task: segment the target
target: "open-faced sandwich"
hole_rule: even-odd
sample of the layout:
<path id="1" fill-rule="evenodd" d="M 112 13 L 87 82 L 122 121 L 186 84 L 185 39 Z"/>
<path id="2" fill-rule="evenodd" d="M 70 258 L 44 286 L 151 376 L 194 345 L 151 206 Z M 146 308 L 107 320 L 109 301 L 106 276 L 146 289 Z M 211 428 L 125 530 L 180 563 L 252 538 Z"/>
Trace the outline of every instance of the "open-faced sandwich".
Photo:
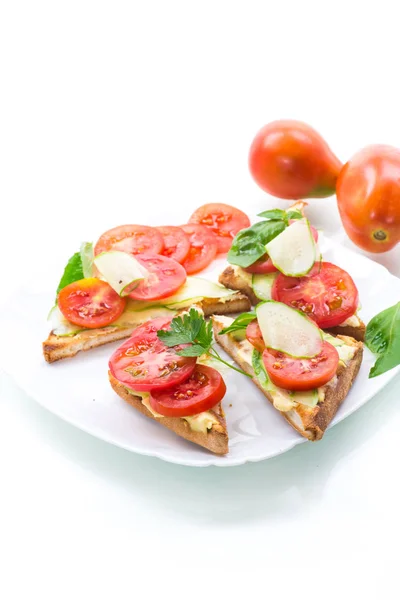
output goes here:
<path id="1" fill-rule="evenodd" d="M 310 440 L 320 440 L 342 402 L 347 396 L 360 367 L 363 353 L 363 344 L 351 337 L 340 335 L 335 337 L 323 331 L 306 315 L 282 303 L 270 300 L 258 304 L 255 312 L 241 315 L 236 319 L 222 316 L 212 316 L 215 339 L 234 360 L 238 366 L 252 377 L 254 382 L 272 404 L 299 433 Z"/>
<path id="2" fill-rule="evenodd" d="M 262 300 L 273 299 L 303 311 L 323 329 L 331 333 L 350 336 L 363 341 L 365 334 L 365 325 L 357 314 L 358 304 L 358 291 L 351 276 L 343 269 L 329 262 L 323 261 L 318 248 L 318 233 L 304 216 L 304 203 L 297 203 L 285 211 L 276 209 L 263 212 L 259 215 L 264 219 L 237 234 L 228 255 L 229 264 L 218 279 L 225 286 L 247 295 L 253 306 Z"/>

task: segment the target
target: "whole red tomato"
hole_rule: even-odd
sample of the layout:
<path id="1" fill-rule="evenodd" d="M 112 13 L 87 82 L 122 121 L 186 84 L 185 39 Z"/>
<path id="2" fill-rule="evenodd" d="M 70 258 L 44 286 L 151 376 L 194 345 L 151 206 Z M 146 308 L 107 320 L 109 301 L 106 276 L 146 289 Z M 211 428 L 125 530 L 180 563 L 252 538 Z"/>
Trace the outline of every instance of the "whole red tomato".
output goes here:
<path id="1" fill-rule="evenodd" d="M 339 177 L 336 190 L 339 210 L 343 225 L 350 239 L 361 248 L 370 252 L 385 252 L 393 248 L 400 240 L 400 150 L 391 146 L 381 145 L 374 145 L 365 148 L 357 153 L 344 166 Z"/>
<path id="2" fill-rule="evenodd" d="M 257 184 L 265 191 L 274 196 L 285 199 L 299 199 L 325 197 L 335 194 L 335 186 L 342 164 L 319 134 L 307 124 L 293 120 L 281 120 L 272 122 L 262 128 L 256 136 L 251 145 L 249 156 L 249 165 L 250 171 Z"/>

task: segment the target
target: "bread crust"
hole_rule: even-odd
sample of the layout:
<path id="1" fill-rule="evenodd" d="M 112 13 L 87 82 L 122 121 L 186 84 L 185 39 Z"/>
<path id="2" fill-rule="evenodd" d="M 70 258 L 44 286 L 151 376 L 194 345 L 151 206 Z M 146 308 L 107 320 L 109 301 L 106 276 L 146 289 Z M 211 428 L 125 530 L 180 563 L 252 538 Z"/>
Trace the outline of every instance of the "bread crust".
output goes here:
<path id="1" fill-rule="evenodd" d="M 252 305 L 258 304 L 261 300 L 255 295 L 251 285 L 251 279 L 246 277 L 244 272 L 238 267 L 228 265 L 219 277 L 219 282 L 226 287 L 240 292 L 247 295 Z M 326 331 L 334 335 L 344 335 L 352 337 L 358 341 L 364 341 L 365 337 L 366 325 L 360 320 L 360 326 L 356 327 L 348 325 L 335 327 L 326 329 Z"/>
<path id="2" fill-rule="evenodd" d="M 347 343 L 356 347 L 355 355 L 346 367 L 340 366 L 337 372 L 336 379 L 332 385 L 325 386 L 325 397 L 323 402 L 312 408 L 300 404 L 288 412 L 281 412 L 282 416 L 304 437 L 312 441 L 321 439 L 340 406 L 346 397 L 359 371 L 363 354 L 363 343 L 347 336 L 337 336 Z M 241 343 L 233 339 L 229 334 L 219 335 L 220 331 L 227 325 L 212 317 L 214 335 L 216 340 L 221 346 L 241 368 L 252 376 L 254 382 L 267 399 L 273 404 L 273 398 L 261 385 L 255 376 L 252 367 L 242 358 L 238 352 Z"/>
<path id="3" fill-rule="evenodd" d="M 72 336 L 58 336 L 51 332 L 48 337 L 43 343 L 43 352 L 45 360 L 50 363 L 66 358 L 72 357 L 82 351 L 86 351 L 112 342 L 127 338 L 132 334 L 137 325 L 129 327 L 115 327 L 111 326 L 97 329 L 90 329 L 82 331 Z M 202 309 L 206 317 L 212 314 L 230 314 L 249 310 L 250 306 L 249 298 L 242 293 L 238 293 L 233 297 L 224 302 L 218 299 L 204 299 L 199 305 Z M 172 310 L 170 315 L 173 316 Z"/>
<path id="4" fill-rule="evenodd" d="M 109 379 L 112 387 L 116 394 L 145 416 L 150 418 L 172 431 L 179 436 L 191 442 L 201 446 L 214 453 L 219 455 L 223 455 L 227 454 L 229 450 L 228 445 L 229 440 L 224 413 L 220 403 L 210 411 L 218 421 L 218 424 L 213 424 L 212 428 L 205 433 L 193 431 L 187 421 L 181 418 L 169 417 L 156 418 L 143 404 L 140 397 L 128 392 L 126 388 L 109 372 Z"/>

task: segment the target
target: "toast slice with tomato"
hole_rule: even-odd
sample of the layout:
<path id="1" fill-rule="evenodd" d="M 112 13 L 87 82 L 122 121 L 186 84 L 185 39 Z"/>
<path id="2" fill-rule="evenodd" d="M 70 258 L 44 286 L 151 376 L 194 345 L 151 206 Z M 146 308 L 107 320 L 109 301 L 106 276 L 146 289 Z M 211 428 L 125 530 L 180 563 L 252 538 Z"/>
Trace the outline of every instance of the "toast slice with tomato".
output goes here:
<path id="1" fill-rule="evenodd" d="M 238 291 L 248 297 L 251 304 L 254 306 L 263 300 L 256 296 L 253 286 L 253 276 L 240 267 L 232 265 L 228 265 L 219 277 L 219 283 L 230 289 Z M 354 314 L 338 326 L 323 328 L 334 335 L 343 335 L 351 337 L 359 341 L 363 341 L 365 337 L 366 326 L 358 315 Z"/>
<path id="2" fill-rule="evenodd" d="M 72 357 L 82 351 L 87 351 L 106 344 L 130 337 L 135 328 L 158 314 L 157 309 L 154 309 L 154 314 L 146 310 L 146 311 L 135 313 L 136 320 L 134 324 L 128 324 L 125 326 L 115 326 L 111 325 L 106 327 L 94 329 L 85 329 L 77 332 L 71 335 L 58 335 L 52 330 L 43 344 L 43 352 L 45 360 L 50 363 L 63 359 Z M 244 294 L 239 292 L 227 298 L 204 298 L 198 305 L 203 311 L 205 316 L 216 314 L 226 315 L 245 311 L 250 308 L 250 303 L 248 297 Z M 172 317 L 179 311 L 165 309 L 164 312 Z"/>
<path id="3" fill-rule="evenodd" d="M 270 385 L 255 370 L 254 354 L 255 350 L 252 345 L 244 336 L 240 338 L 232 333 L 221 334 L 222 330 L 232 324 L 233 320 L 227 317 L 212 317 L 214 335 L 217 342 L 245 372 L 251 375 L 255 384 L 276 409 L 280 411 L 289 424 L 308 440 L 315 441 L 321 439 L 340 406 L 347 396 L 360 368 L 363 354 L 363 343 L 351 337 L 341 335 L 337 337 L 337 343 L 349 349 L 348 353 L 351 358 L 346 361 L 340 361 L 335 375 L 329 383 L 317 390 L 317 395 L 314 402 L 305 402 L 306 398 L 302 397 L 302 402 L 293 401 L 293 397 L 285 391 Z M 286 393 L 281 395 L 280 391 Z"/>
<path id="4" fill-rule="evenodd" d="M 206 422 L 201 422 L 196 424 L 196 420 L 179 417 L 165 417 L 153 412 L 149 404 L 145 405 L 142 398 L 131 391 L 121 383 L 109 372 L 109 378 L 111 386 L 118 396 L 129 404 L 143 415 L 158 422 L 161 425 L 172 431 L 177 435 L 191 442 L 201 446 L 214 453 L 220 455 L 224 455 L 228 453 L 228 441 L 229 441 L 225 417 L 221 403 L 219 403 L 210 410 L 206 418 Z"/>

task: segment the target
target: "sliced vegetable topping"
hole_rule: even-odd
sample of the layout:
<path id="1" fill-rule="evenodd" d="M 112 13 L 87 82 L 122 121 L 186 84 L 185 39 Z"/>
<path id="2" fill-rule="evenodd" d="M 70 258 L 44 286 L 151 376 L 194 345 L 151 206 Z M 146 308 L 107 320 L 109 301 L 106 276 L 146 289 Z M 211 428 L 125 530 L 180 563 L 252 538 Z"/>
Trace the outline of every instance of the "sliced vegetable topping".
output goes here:
<path id="1" fill-rule="evenodd" d="M 340 324 L 356 312 L 358 304 L 358 291 L 350 275 L 340 267 L 327 262 L 317 263 L 308 276 L 298 278 L 288 277 L 279 273 L 272 288 L 272 298 L 304 312 L 316 322 L 319 327 L 324 328 L 334 327 Z"/>
<path id="2" fill-rule="evenodd" d="M 309 272 L 314 265 L 316 258 L 316 245 L 307 219 L 302 219 L 296 221 L 266 245 L 267 252 L 272 262 L 277 269 L 286 275 L 291 276 L 302 276 Z"/>
<path id="3" fill-rule="evenodd" d="M 162 252 L 163 255 L 176 261 L 182 264 L 188 255 L 190 248 L 190 243 L 188 235 L 183 230 L 181 227 L 169 226 L 156 227 L 163 237 L 164 243 L 164 249 Z"/>
<path id="4" fill-rule="evenodd" d="M 101 253 L 112 249 L 133 254 L 158 254 L 162 252 L 164 247 L 163 235 L 155 228 L 141 225 L 122 225 L 106 231 L 99 239 L 95 246 L 94 253 L 96 256 Z"/>
<path id="5" fill-rule="evenodd" d="M 114 352 L 110 359 L 109 364 L 110 371 L 116 379 L 133 390 L 141 391 L 164 390 L 172 387 L 188 379 L 195 369 L 196 363 L 196 357 L 185 357 L 178 355 L 177 350 L 181 350 L 183 345 L 176 348 L 169 348 L 156 336 L 160 331 L 170 327 L 171 319 L 161 317 L 147 322 L 136 328 L 132 336 Z"/>
<path id="6" fill-rule="evenodd" d="M 206 268 L 214 259 L 217 253 L 217 238 L 213 232 L 208 228 L 206 226 L 193 223 L 181 226 L 181 227 L 189 237 L 190 243 L 190 248 L 189 253 L 183 264 L 187 274 L 194 274 Z"/>
<path id="7" fill-rule="evenodd" d="M 89 329 L 107 326 L 117 320 L 122 313 L 125 307 L 125 300 L 118 295 L 107 282 L 101 280 L 96 278 L 85 278 L 68 285 L 61 290 L 58 295 L 58 307 L 66 319 L 71 323 Z"/>
<path id="8" fill-rule="evenodd" d="M 226 392 L 226 386 L 222 377 L 216 369 L 201 364 L 197 364 L 193 372 L 189 378 L 182 382 L 167 390 L 159 391 L 153 390 L 150 394 L 150 403 L 153 410 L 167 417 L 182 417 L 194 415 L 209 410 L 222 400 Z"/>
<path id="9" fill-rule="evenodd" d="M 172 259 L 159 255 L 137 255 L 137 261 L 148 271 L 145 277 L 133 291 L 129 294 L 132 299 L 146 301 L 152 301 L 166 298 L 177 292 L 186 281 L 186 272 L 182 265 Z"/>
<path id="10" fill-rule="evenodd" d="M 281 303 L 273 301 L 267 301 L 256 306 L 256 311 L 258 322 L 266 347 L 272 349 L 280 351 L 295 357 L 314 357 L 321 351 L 322 343 L 322 332 L 314 323 L 298 310 L 295 310 Z"/>
<path id="11" fill-rule="evenodd" d="M 339 361 L 339 356 L 338 352 L 334 346 L 327 342 L 323 342 L 322 348 L 319 354 L 312 358 L 305 359 L 295 358 L 284 353 L 275 351 L 270 349 L 265 349 L 262 356 L 265 368 L 271 380 L 275 385 L 284 389 L 291 390 L 302 391 L 314 389 L 324 385 L 332 379 L 336 373 Z"/>
<path id="12" fill-rule="evenodd" d="M 112 251 L 101 253 L 94 260 L 94 264 L 102 276 L 120 296 L 125 296 L 132 292 L 148 274 L 147 270 L 130 254 L 123 252 L 112 250 Z"/>
<path id="13" fill-rule="evenodd" d="M 234 237 L 239 231 L 250 226 L 250 221 L 247 215 L 239 209 L 229 205 L 221 203 L 210 203 L 202 206 L 195 211 L 189 220 L 190 223 L 197 223 L 206 226 L 216 234 L 217 238 L 218 253 L 226 253 L 230 248 Z"/>

